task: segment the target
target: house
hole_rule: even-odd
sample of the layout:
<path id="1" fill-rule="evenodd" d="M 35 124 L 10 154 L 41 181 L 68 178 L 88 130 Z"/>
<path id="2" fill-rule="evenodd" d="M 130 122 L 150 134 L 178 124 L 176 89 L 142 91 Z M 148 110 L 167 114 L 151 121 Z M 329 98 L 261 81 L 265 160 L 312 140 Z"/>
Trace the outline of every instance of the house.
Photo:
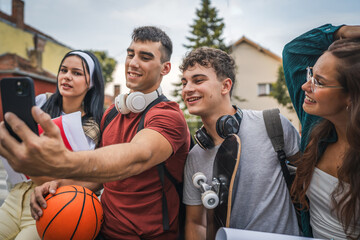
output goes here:
<path id="1" fill-rule="evenodd" d="M 233 103 L 243 109 L 248 109 L 261 110 L 273 108 L 279 108 L 282 115 L 288 118 L 297 129 L 300 130 L 300 123 L 295 111 L 288 110 L 287 108 L 279 104 L 276 99 L 270 96 L 271 84 L 277 81 L 278 70 L 282 63 L 282 58 L 257 44 L 244 36 L 230 46 L 231 50 L 230 55 L 234 58 L 236 65 L 236 79 L 233 91 L 233 97 L 232 99 Z"/>
<path id="2" fill-rule="evenodd" d="M 61 59 L 71 49 L 48 35 L 24 23 L 24 1 L 20 0 L 12 0 L 12 12 L 10 16 L 0 10 L 0 80 L 5 77 L 31 77 L 34 81 L 36 95 L 46 92 L 54 92 L 56 88 L 56 77 Z M 0 122 L 3 116 L 1 104 L 0 106 Z"/>
<path id="3" fill-rule="evenodd" d="M 112 83 L 113 87 L 113 93 L 111 94 L 105 94 L 104 99 L 104 109 L 106 109 L 110 107 L 114 102 L 115 101 L 115 97 L 119 95 L 120 93 L 121 86 L 120 84 L 116 84 Z"/>

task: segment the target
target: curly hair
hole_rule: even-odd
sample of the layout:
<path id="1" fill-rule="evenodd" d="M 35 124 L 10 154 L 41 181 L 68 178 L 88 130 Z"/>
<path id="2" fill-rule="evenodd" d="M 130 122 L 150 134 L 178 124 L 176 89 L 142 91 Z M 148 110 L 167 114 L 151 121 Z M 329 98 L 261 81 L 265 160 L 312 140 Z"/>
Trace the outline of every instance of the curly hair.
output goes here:
<path id="1" fill-rule="evenodd" d="M 188 52 L 183 59 L 182 63 L 179 67 L 181 72 L 185 72 L 188 68 L 193 67 L 198 64 L 204 67 L 210 68 L 210 67 L 214 69 L 217 76 L 220 81 L 226 78 L 230 78 L 233 84 L 231 89 L 230 94 L 231 95 L 235 82 L 235 62 L 233 58 L 228 54 L 222 50 L 208 47 L 201 47 Z"/>

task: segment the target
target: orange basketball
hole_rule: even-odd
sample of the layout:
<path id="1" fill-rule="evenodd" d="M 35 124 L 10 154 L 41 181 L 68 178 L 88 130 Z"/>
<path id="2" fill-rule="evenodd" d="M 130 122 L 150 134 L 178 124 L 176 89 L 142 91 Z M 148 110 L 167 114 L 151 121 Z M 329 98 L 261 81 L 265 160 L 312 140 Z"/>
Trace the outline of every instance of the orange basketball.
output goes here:
<path id="1" fill-rule="evenodd" d="M 94 193 L 85 187 L 72 185 L 70 186 L 65 186 L 58 188 L 55 195 L 49 194 L 45 199 L 47 202 L 47 208 L 43 210 L 43 215 L 36 222 L 37 231 L 42 240 L 58 240 L 71 239 L 76 240 L 80 239 L 83 240 L 94 239 L 97 235 L 100 229 L 103 219 L 103 212 L 100 201 Z"/>

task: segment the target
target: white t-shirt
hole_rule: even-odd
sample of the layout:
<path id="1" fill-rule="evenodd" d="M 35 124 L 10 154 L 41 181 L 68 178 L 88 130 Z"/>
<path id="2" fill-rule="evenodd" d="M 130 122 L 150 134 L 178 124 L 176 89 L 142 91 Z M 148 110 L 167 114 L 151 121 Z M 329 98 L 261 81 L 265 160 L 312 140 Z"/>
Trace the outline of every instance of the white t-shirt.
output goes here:
<path id="1" fill-rule="evenodd" d="M 239 175 L 237 188 L 233 190 L 235 197 L 233 204 L 230 223 L 231 228 L 295 235 L 300 234 L 295 211 L 286 185 L 276 153 L 267 134 L 263 117 L 262 111 L 243 110 L 243 117 L 238 135 L 241 141 L 241 152 L 239 166 L 237 172 L 238 177 Z M 185 167 L 184 191 L 183 202 L 187 205 L 202 205 L 201 192 L 192 183 L 192 176 L 197 172 L 203 172 L 207 178 L 207 183 L 211 184 L 213 163 L 217 150 L 218 146 L 209 150 L 203 150 L 196 144 L 188 156 Z M 295 154 L 299 151 L 298 145 L 300 140 L 298 132 L 293 126 L 284 116 L 280 115 L 284 133 L 285 148 L 284 150 L 287 156 L 291 156 Z"/>

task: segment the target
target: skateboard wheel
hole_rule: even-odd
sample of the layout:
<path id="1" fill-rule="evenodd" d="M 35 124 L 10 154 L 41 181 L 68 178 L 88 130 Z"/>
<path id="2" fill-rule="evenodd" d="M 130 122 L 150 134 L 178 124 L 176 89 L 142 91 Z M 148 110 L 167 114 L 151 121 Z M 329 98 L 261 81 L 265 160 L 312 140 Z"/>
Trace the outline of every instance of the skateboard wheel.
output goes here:
<path id="1" fill-rule="evenodd" d="M 201 182 L 206 183 L 207 179 L 205 175 L 201 172 L 198 172 L 194 174 L 192 178 L 193 184 L 196 188 L 200 188 L 201 186 L 201 184 L 200 186 Z"/>
<path id="2" fill-rule="evenodd" d="M 209 209 L 213 209 L 214 208 L 218 205 L 219 201 L 219 197 L 218 196 L 214 191 L 210 190 L 205 192 L 202 194 L 202 202 L 205 208 Z"/>

